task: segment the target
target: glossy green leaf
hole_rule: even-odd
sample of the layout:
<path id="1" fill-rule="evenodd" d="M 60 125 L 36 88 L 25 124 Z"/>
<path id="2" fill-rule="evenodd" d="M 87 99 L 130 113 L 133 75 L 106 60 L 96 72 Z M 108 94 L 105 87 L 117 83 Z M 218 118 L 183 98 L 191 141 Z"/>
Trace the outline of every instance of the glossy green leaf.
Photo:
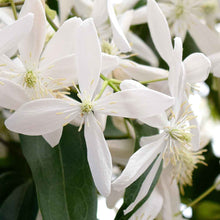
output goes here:
<path id="1" fill-rule="evenodd" d="M 25 183 L 15 188 L 11 194 L 9 195 L 2 205 L 0 209 L 0 219 L 3 220 L 35 220 L 37 215 L 38 209 L 36 197 L 36 194 L 33 182 L 31 179 Z"/>
<path id="2" fill-rule="evenodd" d="M 88 164 L 86 153 L 86 147 L 84 139 L 83 132 L 78 132 L 78 129 L 68 124 L 65 128 L 59 145 L 54 148 L 51 148 L 42 137 L 21 136 L 21 141 L 23 152 L 31 168 L 38 196 L 39 206 L 44 220 L 96 220 L 97 198 L 96 188 L 95 188 Z"/>

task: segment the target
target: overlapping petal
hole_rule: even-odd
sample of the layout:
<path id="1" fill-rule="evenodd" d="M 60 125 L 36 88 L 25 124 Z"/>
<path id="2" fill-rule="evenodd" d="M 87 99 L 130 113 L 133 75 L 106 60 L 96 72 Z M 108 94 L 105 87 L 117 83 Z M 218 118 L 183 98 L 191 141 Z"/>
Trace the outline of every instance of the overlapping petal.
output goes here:
<path id="1" fill-rule="evenodd" d="M 88 161 L 94 181 L 96 186 L 98 190 L 102 195 L 107 197 L 110 194 L 111 188 L 112 164 L 111 157 L 109 150 L 102 131 L 98 124 L 97 120 L 96 119 L 92 113 L 91 113 L 87 115 L 85 122 L 85 137 L 87 148 L 87 155 Z"/>

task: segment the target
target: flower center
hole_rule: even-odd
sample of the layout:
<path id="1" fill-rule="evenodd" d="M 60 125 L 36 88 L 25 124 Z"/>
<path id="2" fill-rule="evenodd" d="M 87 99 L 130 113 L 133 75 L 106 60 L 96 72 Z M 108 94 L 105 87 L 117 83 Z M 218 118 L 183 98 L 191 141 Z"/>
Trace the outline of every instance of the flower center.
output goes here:
<path id="1" fill-rule="evenodd" d="M 103 52 L 110 55 L 116 55 L 118 50 L 116 46 L 112 45 L 112 44 L 105 40 L 103 40 L 101 45 L 102 51 Z"/>
<path id="2" fill-rule="evenodd" d="M 191 143 L 193 135 L 190 130 L 196 127 L 188 122 L 195 117 L 190 110 L 190 106 L 187 106 L 183 113 L 173 125 L 164 129 L 168 136 L 166 137 L 168 138 L 167 145 L 164 152 L 163 156 L 165 165 L 171 164 L 173 177 L 179 182 L 180 186 L 181 192 L 184 193 L 183 186 L 188 185 L 192 185 L 192 174 L 194 170 L 198 166 L 195 164 L 201 163 L 206 164 L 202 161 L 206 158 L 202 157 L 203 150 L 197 152 L 193 152 Z M 173 120 L 176 116 L 172 115 L 169 120 Z"/>
<path id="3" fill-rule="evenodd" d="M 81 104 L 81 115 L 83 115 L 87 114 L 91 112 L 93 108 L 93 103 L 89 100 L 84 100 Z"/>
<path id="4" fill-rule="evenodd" d="M 37 82 L 37 76 L 33 72 L 32 70 L 28 70 L 24 77 L 24 81 L 26 84 L 28 88 L 34 88 Z"/>
<path id="5" fill-rule="evenodd" d="M 204 13 L 208 15 L 211 14 L 216 10 L 217 6 L 216 2 L 212 1 L 213 2 L 208 2 L 202 5 L 202 10 L 203 8 Z"/>
<path id="6" fill-rule="evenodd" d="M 177 19 L 178 18 L 184 13 L 184 6 L 181 4 L 177 4 L 179 5 L 176 5 L 175 14 Z"/>

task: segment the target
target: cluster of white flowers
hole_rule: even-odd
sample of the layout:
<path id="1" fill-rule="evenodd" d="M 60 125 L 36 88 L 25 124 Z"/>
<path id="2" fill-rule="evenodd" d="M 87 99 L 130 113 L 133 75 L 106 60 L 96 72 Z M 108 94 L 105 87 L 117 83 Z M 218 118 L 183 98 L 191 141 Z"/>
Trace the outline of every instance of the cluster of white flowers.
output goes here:
<path id="1" fill-rule="evenodd" d="M 128 213 L 145 197 L 163 160 L 163 169 L 159 181 L 148 200 L 134 213 L 130 219 L 153 219 L 160 214 L 163 219 L 170 220 L 179 211 L 180 199 L 178 185 L 183 192 L 183 186 L 192 184 L 192 174 L 198 163 L 205 163 L 200 144 L 199 129 L 196 118 L 188 102 L 189 94 L 196 83 L 204 82 L 207 78 L 211 69 L 215 76 L 220 76 L 220 38 L 215 31 L 215 20 L 219 15 L 219 6 L 217 0 L 162 0 L 157 3 L 153 0 L 148 0 L 146 5 L 137 9 L 133 9 L 139 0 L 77 0 L 59 1 L 61 25 L 48 41 L 48 26 L 45 13 L 44 3 L 40 0 L 25 0 L 20 12 L 18 20 L 0 30 L 0 107 L 14 111 L 4 123 L 9 130 L 22 134 L 35 136 L 41 135 L 53 148 L 59 143 L 64 126 L 70 123 L 79 127 L 79 132 L 84 125 L 84 134 L 87 147 L 87 153 L 88 161 L 95 184 L 98 190 L 103 196 L 108 197 L 108 204 L 111 208 L 123 194 L 128 186 L 138 179 L 153 162 L 153 167 L 143 183 L 135 200 L 123 213 Z M 125 168 L 119 177 L 112 182 L 112 157 L 103 133 L 108 115 L 134 119 L 158 129 L 160 134 L 141 138 L 140 147 L 130 158 L 126 158 L 124 164 Z M 157 57 L 153 51 L 143 40 L 130 30 L 131 25 L 147 23 L 155 47 L 160 56 L 168 64 L 168 70 L 157 67 L 159 62 Z M 206 54 L 195 53 L 182 60 L 182 43 L 188 30 L 201 51 Z M 130 59 L 134 54 L 151 65 L 138 64 Z M 152 84 L 151 89 L 144 85 L 158 81 L 164 81 L 159 86 Z M 70 97 L 70 87 L 78 95 L 77 100 Z M 13 58 L 9 58 L 9 52 L 16 47 L 17 53 Z M 67 18 L 72 8 L 78 17 Z M 117 146 L 124 146 L 124 140 L 117 140 Z M 173 46 L 171 36 L 175 37 Z"/>

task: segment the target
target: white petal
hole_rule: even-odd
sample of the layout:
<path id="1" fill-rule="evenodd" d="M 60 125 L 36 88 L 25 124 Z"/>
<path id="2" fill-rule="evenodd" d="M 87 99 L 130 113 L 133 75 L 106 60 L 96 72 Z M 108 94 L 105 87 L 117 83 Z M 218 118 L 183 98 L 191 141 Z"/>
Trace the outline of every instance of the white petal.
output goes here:
<path id="1" fill-rule="evenodd" d="M 164 112 L 158 115 L 157 115 L 150 117 L 139 119 L 143 122 L 147 124 L 152 127 L 159 128 L 157 129 L 162 129 L 170 124 L 169 123 L 168 121 L 166 112 L 164 110 Z"/>
<path id="2" fill-rule="evenodd" d="M 119 13 L 121 13 L 128 10 L 133 8 L 137 3 L 139 0 L 123 0 L 125 1 L 120 1 L 118 5 L 116 3 L 116 8 Z"/>
<path id="3" fill-rule="evenodd" d="M 53 63 L 48 63 L 48 65 L 41 69 L 40 70 L 45 80 L 48 78 L 49 79 L 48 82 L 54 84 L 53 87 L 54 91 L 56 89 L 64 88 L 66 86 L 71 86 L 73 82 L 77 83 L 76 64 L 76 55 L 72 54 L 74 55 L 69 55 L 61 58 L 52 62 Z M 50 80 L 53 79 L 52 81 Z M 49 83 L 48 86 L 49 88 Z"/>
<path id="4" fill-rule="evenodd" d="M 194 83 L 203 82 L 206 80 L 209 74 L 211 66 L 211 63 L 209 59 L 201 53 L 194 53 L 186 58 L 184 61 L 185 70 L 186 74 L 186 81 L 192 84 Z"/>
<path id="5" fill-rule="evenodd" d="M 183 82 L 184 68 L 182 64 L 182 42 L 180 38 L 175 38 L 175 43 L 174 52 L 175 56 L 170 64 L 170 69 L 168 81 L 170 92 L 173 97 L 178 98 L 179 98 L 179 95 L 181 92 L 182 94 L 185 87 L 185 82 Z"/>
<path id="6" fill-rule="evenodd" d="M 136 89 L 146 89 L 146 87 L 140 83 L 134 80 L 123 80 L 120 85 L 121 90 Z"/>
<path id="7" fill-rule="evenodd" d="M 33 26 L 31 31 L 22 41 L 19 45 L 19 50 L 22 62 L 23 61 L 26 65 L 27 63 L 27 68 L 37 67 L 39 60 L 39 58 L 44 46 L 46 34 L 46 22 L 45 11 L 43 6 L 41 0 L 26 0 L 24 4 L 20 13 L 20 17 L 22 17 L 31 12 L 32 13 L 34 14 L 34 21 Z"/>
<path id="8" fill-rule="evenodd" d="M 168 77 L 168 71 L 163 69 L 149 66 L 145 65 L 142 65 L 126 59 L 120 59 L 120 69 L 124 70 L 123 71 L 134 79 L 138 80 L 139 81 L 148 81 L 165 78 Z"/>
<path id="9" fill-rule="evenodd" d="M 91 17 L 94 19 L 94 22 L 97 28 L 101 27 L 108 19 L 107 2 L 109 0 L 94 0 L 92 15 Z"/>
<path id="10" fill-rule="evenodd" d="M 212 64 L 212 70 L 211 70 L 216 77 L 220 77 L 220 54 L 219 52 L 214 54 L 213 54 L 209 56 L 209 58 Z"/>
<path id="11" fill-rule="evenodd" d="M 79 27 L 82 22 L 83 21 L 79 18 L 74 17 L 74 18 L 69 19 L 61 26 L 48 43 L 42 55 L 42 60 L 40 64 L 41 66 L 45 65 L 44 66 L 53 61 L 65 56 L 72 54 L 76 52 L 76 43 L 78 43 L 76 40 L 77 30 L 78 32 Z"/>
<path id="12" fill-rule="evenodd" d="M 88 161 L 94 181 L 96 186 L 98 190 L 103 196 L 107 197 L 110 193 L 111 189 L 111 185 L 112 167 L 111 157 L 107 144 L 105 140 L 104 135 L 95 118 L 92 113 L 86 117 L 85 126 L 85 137 L 87 148 L 87 155 Z"/>
<path id="13" fill-rule="evenodd" d="M 62 135 L 63 128 L 62 128 L 60 129 L 59 129 L 51 133 L 45 134 L 44 133 L 43 137 L 48 143 L 51 147 L 56 147 L 54 146 L 58 145 Z"/>
<path id="14" fill-rule="evenodd" d="M 67 18 L 73 5 L 74 5 L 74 1 L 70 0 L 64 0 L 66 1 L 60 0 L 58 1 L 59 5 L 59 10 L 61 23 L 63 23 Z"/>
<path id="15" fill-rule="evenodd" d="M 161 138 L 160 139 L 141 148 L 131 156 L 129 160 L 127 165 L 120 176 L 112 183 L 112 187 L 119 192 L 123 190 L 131 184 L 141 176 L 144 172 L 147 169 L 157 156 L 159 154 L 162 152 L 163 144 L 164 140 L 165 139 Z"/>
<path id="16" fill-rule="evenodd" d="M 201 149 L 202 147 L 202 145 L 200 145 L 200 131 L 198 122 L 196 118 L 195 118 L 191 120 L 190 121 L 190 125 L 195 126 L 195 128 L 192 128 L 192 139 L 191 143 L 192 145 L 192 149 L 193 151 L 197 151 Z"/>
<path id="17" fill-rule="evenodd" d="M 133 19 L 131 23 L 133 25 L 135 25 L 147 23 L 147 7 L 145 6 L 143 6 L 135 10 L 134 11 Z"/>
<path id="18" fill-rule="evenodd" d="M 126 36 L 126 34 L 129 30 L 131 25 L 131 23 L 133 16 L 133 10 L 128 10 L 130 11 L 127 11 L 120 16 L 119 19 L 119 23 L 121 28 L 123 32 Z"/>
<path id="19" fill-rule="evenodd" d="M 149 46 L 139 37 L 135 34 L 133 34 L 130 30 L 126 35 L 128 39 L 132 46 L 132 51 L 139 57 L 144 60 L 148 62 L 153 66 L 158 66 L 158 61 L 157 57 Z"/>
<path id="20" fill-rule="evenodd" d="M 0 31 L 0 53 L 3 54 L 7 52 L 11 49 L 15 47 L 23 38 L 24 37 L 30 32 L 32 27 L 34 18 L 33 14 L 29 13 L 27 15 L 14 22 L 13 24 L 7 26 L 1 30 Z"/>
<path id="21" fill-rule="evenodd" d="M 157 50 L 162 58 L 169 64 L 172 62 L 173 56 L 173 49 L 172 45 L 170 32 L 169 29 L 168 24 L 164 15 L 158 5 L 154 0 L 149 0 L 147 6 L 147 15 L 148 23 L 152 39 Z"/>
<path id="22" fill-rule="evenodd" d="M 170 97 L 152 90 L 146 88 L 144 89 L 132 89 L 121 91 L 105 97 L 100 98 L 96 103 L 94 107 L 94 111 L 99 111 L 97 112 L 103 113 L 114 116 L 126 117 L 131 118 L 144 118 L 158 114 L 162 112 L 173 104 L 173 99 Z"/>
<path id="23" fill-rule="evenodd" d="M 140 142 L 140 146 L 142 146 L 142 147 L 156 141 L 161 138 L 164 138 L 164 140 L 166 135 L 165 133 L 161 133 L 161 134 L 152 135 L 152 136 L 141 137 Z"/>
<path id="24" fill-rule="evenodd" d="M 142 184 L 138 194 L 134 202 L 132 202 L 124 211 L 125 215 L 126 214 L 132 210 L 147 194 L 154 179 L 156 175 L 162 160 L 162 155 L 160 155 L 157 159 L 152 168 L 150 171 Z"/>
<path id="25" fill-rule="evenodd" d="M 119 199 L 123 197 L 124 191 L 123 189 L 121 192 L 116 191 L 113 189 L 111 189 L 111 193 L 106 200 L 107 207 L 113 209 L 116 203 Z"/>
<path id="26" fill-rule="evenodd" d="M 129 220 L 136 220 L 140 218 L 150 220 L 154 220 L 158 215 L 162 207 L 163 203 L 163 198 L 156 188 L 155 188 L 152 193 L 148 200 L 133 214 Z"/>
<path id="27" fill-rule="evenodd" d="M 212 55 L 210 54 L 216 53 L 220 51 L 220 40 L 219 35 L 210 29 L 204 24 L 201 23 L 196 17 L 191 15 L 191 23 L 189 27 L 189 32 L 192 37 L 201 51 L 207 55 Z"/>
<path id="28" fill-rule="evenodd" d="M 121 52 L 125 53 L 130 51 L 131 49 L 131 48 L 120 26 L 117 19 L 112 3 L 112 0 L 108 0 L 107 3 L 107 8 L 109 17 L 111 24 L 112 31 L 113 35 L 113 40 L 115 44 L 119 48 Z"/>
<path id="29" fill-rule="evenodd" d="M 15 110 L 18 108 L 24 103 L 28 101 L 29 101 L 29 99 L 23 88 L 19 85 L 7 79 L 1 78 L 0 79 L 0 106 L 4 108 Z"/>
<path id="30" fill-rule="evenodd" d="M 27 135 L 42 135 L 50 133 L 62 128 L 65 124 L 70 122 L 77 114 L 80 110 L 79 103 L 73 100 L 72 99 L 72 103 L 64 100 L 56 99 L 50 99 L 44 98 L 46 99 L 41 99 L 32 101 L 24 104 L 9 118 L 5 121 L 6 126 L 9 130 Z"/>
<path id="31" fill-rule="evenodd" d="M 80 26 L 77 39 L 78 39 L 77 49 L 78 53 L 77 60 L 77 69 L 79 84 L 80 89 L 82 93 L 86 91 L 92 96 L 99 80 L 99 76 L 101 68 L 102 58 L 101 54 L 101 50 L 95 26 L 92 19 L 86 19 Z"/>
<path id="32" fill-rule="evenodd" d="M 118 56 L 115 56 L 104 53 L 102 53 L 102 67 L 101 72 L 102 74 L 107 75 L 116 68 L 119 64 L 119 60 Z"/>
<path id="33" fill-rule="evenodd" d="M 134 148 L 135 144 L 134 139 L 116 139 L 112 140 L 107 140 L 108 145 L 113 159 L 113 163 L 119 164 L 124 166 L 127 164 L 128 160 L 133 153 L 134 152 Z"/>
<path id="34" fill-rule="evenodd" d="M 179 193 L 178 186 L 175 180 L 172 179 L 172 173 L 171 175 L 172 170 L 167 168 L 165 169 L 164 169 L 161 175 L 160 179 L 159 190 L 161 195 L 163 196 L 164 200 L 163 206 L 161 211 L 162 213 L 162 217 L 164 220 L 168 220 L 173 219 L 173 216 L 177 213 L 179 212 L 180 202 L 180 197 Z M 182 219 L 181 215 L 180 217 L 176 217 L 175 220 L 180 219 Z"/>

